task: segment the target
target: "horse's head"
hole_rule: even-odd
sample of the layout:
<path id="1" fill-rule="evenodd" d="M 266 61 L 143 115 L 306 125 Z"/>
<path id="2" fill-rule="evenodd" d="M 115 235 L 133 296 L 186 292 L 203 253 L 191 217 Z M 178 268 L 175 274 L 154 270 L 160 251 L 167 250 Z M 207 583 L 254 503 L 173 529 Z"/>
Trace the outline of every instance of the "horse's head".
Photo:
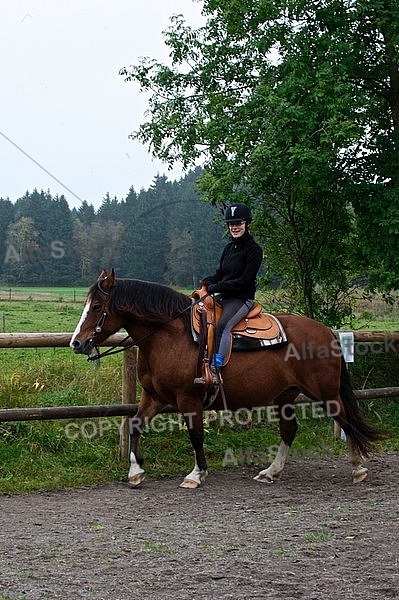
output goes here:
<path id="1" fill-rule="evenodd" d="M 109 306 L 110 304 L 110 298 L 115 282 L 115 277 L 114 268 L 108 273 L 103 269 L 97 280 L 90 288 L 82 315 L 70 341 L 70 345 L 74 352 L 80 354 L 91 354 L 94 347 L 98 345 L 122 327 L 122 323 L 118 317 L 111 313 Z"/>

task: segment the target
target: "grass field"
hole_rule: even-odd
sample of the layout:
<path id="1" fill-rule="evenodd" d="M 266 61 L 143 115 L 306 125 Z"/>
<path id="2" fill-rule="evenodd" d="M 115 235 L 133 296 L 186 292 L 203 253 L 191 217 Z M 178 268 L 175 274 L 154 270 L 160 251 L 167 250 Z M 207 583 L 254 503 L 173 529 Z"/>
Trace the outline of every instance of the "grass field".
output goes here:
<path id="1" fill-rule="evenodd" d="M 0 286 L 0 300 L 14 301 L 19 300 L 38 301 L 42 300 L 47 301 L 55 301 L 62 302 L 66 301 L 71 302 L 83 302 L 87 292 L 87 288 L 49 287 L 12 287 Z"/>
<path id="2" fill-rule="evenodd" d="M 119 419 L 0 423 L 0 493 L 13 493 L 37 489 L 94 484 L 112 480 L 127 479 L 127 463 L 119 461 Z M 95 368 L 81 356 L 76 356 L 68 349 L 1 349 L 0 404 L 2 408 L 120 403 L 121 399 L 121 381 L 122 359 L 120 354 L 102 360 L 100 368 Z M 232 426 L 221 421 L 216 414 L 212 413 L 206 427 L 206 449 L 210 470 L 240 466 L 244 456 L 245 465 L 256 464 L 258 454 L 279 443 L 278 425 L 256 418 L 247 423 L 237 422 Z M 65 288 L 40 289 L 40 300 L 0 300 L 0 312 L 7 332 L 73 332 L 82 310 L 86 290 L 80 290 L 81 300 L 75 301 Z M 193 455 L 187 432 L 175 416 L 163 416 L 157 425 L 144 434 L 143 447 L 148 476 L 166 476 L 189 473 L 193 465 Z M 398 384 L 399 359 L 396 353 L 361 356 L 350 368 L 355 387 L 382 387 Z M 346 453 L 345 446 L 333 437 L 331 419 L 316 417 L 309 413 L 298 415 L 300 428 L 293 448 L 294 456 L 301 456 L 305 449 L 329 448 L 335 454 Z M 382 451 L 397 451 L 399 447 L 399 402 L 377 399 L 365 404 L 374 420 L 392 431 L 392 436 L 378 447 Z M 399 329 L 399 310 L 394 306 L 388 315 L 384 311 L 374 312 L 372 307 L 362 307 L 359 322 L 364 329 L 365 312 L 370 316 L 370 329 Z M 227 448 L 238 459 L 225 462 Z M 34 288 L 24 288 L 22 293 L 37 297 Z M 52 301 L 44 300 L 45 295 L 52 296 Z"/>

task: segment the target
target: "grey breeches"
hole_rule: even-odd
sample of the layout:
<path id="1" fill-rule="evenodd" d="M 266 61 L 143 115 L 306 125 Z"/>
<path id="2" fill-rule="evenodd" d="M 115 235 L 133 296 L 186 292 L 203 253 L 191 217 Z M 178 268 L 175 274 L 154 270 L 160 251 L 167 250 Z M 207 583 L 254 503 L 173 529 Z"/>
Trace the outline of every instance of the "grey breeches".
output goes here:
<path id="1" fill-rule="evenodd" d="M 247 314 L 254 304 L 254 300 L 250 299 L 245 301 L 235 298 L 223 300 L 223 309 L 221 317 L 216 330 L 215 339 L 215 352 L 225 356 L 229 350 L 231 329 Z"/>

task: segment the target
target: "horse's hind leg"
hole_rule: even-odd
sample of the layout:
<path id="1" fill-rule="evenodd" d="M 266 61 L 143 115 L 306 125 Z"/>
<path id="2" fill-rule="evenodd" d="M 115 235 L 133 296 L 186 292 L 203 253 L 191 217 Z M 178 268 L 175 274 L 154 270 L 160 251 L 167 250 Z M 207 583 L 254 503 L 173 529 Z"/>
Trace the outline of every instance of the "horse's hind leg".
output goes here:
<path id="1" fill-rule="evenodd" d="M 136 415 L 131 419 L 130 428 L 130 466 L 128 476 L 128 483 L 130 487 L 134 488 L 139 486 L 144 479 L 145 473 L 142 467 L 144 462 L 140 452 L 140 446 L 141 436 L 143 429 L 150 421 L 161 410 L 162 405 L 154 400 L 149 393 L 143 390 L 142 397 Z"/>
<path id="2" fill-rule="evenodd" d="M 349 456 L 349 459 L 352 465 L 352 479 L 353 483 L 359 483 L 366 479 L 368 475 L 368 469 L 364 465 L 365 460 L 359 450 L 353 442 L 351 437 L 347 436 L 347 444 Z"/>
<path id="3" fill-rule="evenodd" d="M 255 480 L 264 483 L 271 483 L 279 477 L 284 468 L 289 452 L 290 448 L 295 437 L 298 426 L 296 421 L 294 408 L 292 404 L 278 405 L 279 424 L 280 434 L 282 439 L 277 453 L 271 465 L 266 469 L 260 471 L 258 475 L 254 477 Z"/>
<path id="4" fill-rule="evenodd" d="M 352 479 L 353 483 L 359 483 L 366 479 L 368 475 L 368 469 L 364 466 L 365 462 L 365 458 L 362 454 L 358 446 L 353 439 L 353 431 L 349 424 L 345 414 L 345 409 L 341 400 L 339 399 L 331 403 L 327 403 L 327 415 L 332 416 L 338 425 L 342 428 L 346 435 L 349 460 L 352 466 Z"/>

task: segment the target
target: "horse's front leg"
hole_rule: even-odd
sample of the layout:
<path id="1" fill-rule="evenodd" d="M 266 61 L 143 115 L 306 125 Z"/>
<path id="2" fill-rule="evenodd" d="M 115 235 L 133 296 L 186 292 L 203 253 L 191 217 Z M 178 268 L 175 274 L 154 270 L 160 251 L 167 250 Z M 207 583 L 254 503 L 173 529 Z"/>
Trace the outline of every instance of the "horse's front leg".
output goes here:
<path id="1" fill-rule="evenodd" d="M 184 479 L 180 486 L 183 488 L 195 489 L 201 486 L 205 479 L 208 473 L 206 460 L 203 446 L 204 440 L 203 411 L 199 406 L 192 411 L 186 409 L 182 410 L 182 413 L 189 432 L 190 440 L 194 450 L 195 456 L 195 464 L 193 469 Z"/>
<path id="2" fill-rule="evenodd" d="M 143 467 L 143 458 L 140 451 L 140 446 L 141 436 L 143 429 L 162 408 L 162 404 L 154 400 L 150 394 L 143 389 L 142 397 L 136 415 L 131 419 L 130 426 L 130 466 L 128 476 L 128 483 L 130 487 L 134 488 L 139 486 L 145 478 L 145 473 Z"/>

